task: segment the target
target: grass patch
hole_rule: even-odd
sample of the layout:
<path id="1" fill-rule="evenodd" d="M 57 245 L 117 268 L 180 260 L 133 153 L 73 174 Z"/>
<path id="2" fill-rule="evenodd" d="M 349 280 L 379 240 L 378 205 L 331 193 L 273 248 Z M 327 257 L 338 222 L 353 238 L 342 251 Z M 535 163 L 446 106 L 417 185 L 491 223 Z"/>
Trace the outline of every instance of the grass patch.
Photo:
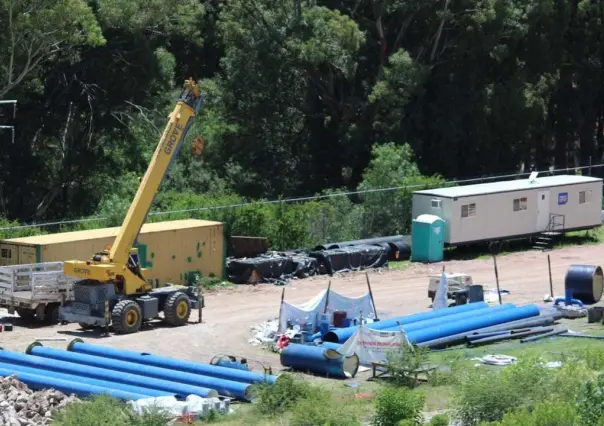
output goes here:
<path id="1" fill-rule="evenodd" d="M 333 380 L 297 374 L 285 374 L 275 386 L 257 385 L 253 386 L 254 404 L 232 404 L 235 413 L 230 415 L 215 415 L 195 423 L 200 426 L 206 424 L 261 426 L 275 425 L 290 426 L 350 426 L 370 424 L 376 426 L 446 425 L 450 419 L 460 418 L 466 426 L 572 426 L 604 425 L 593 421 L 604 417 L 604 353 L 598 340 L 556 337 L 525 344 L 513 341 L 482 347 L 425 353 L 420 351 L 410 354 L 403 349 L 390 357 L 394 378 L 388 383 L 364 380 L 362 374 L 355 380 Z M 162 412 L 152 412 L 144 416 L 136 416 L 129 407 L 109 397 L 97 397 L 88 402 L 67 407 L 53 418 L 53 426 L 166 426 L 170 423 Z M 425 363 L 437 365 L 438 369 L 427 382 L 409 381 L 402 371 Z M 516 365 L 501 367 L 478 364 L 475 358 L 487 354 L 506 354 L 519 358 Z M 601 325 L 586 324 L 580 320 L 564 320 L 562 325 L 578 331 L 604 335 Z M 445 414 L 433 416 L 429 423 L 423 420 L 424 412 L 450 410 Z M 543 361 L 562 361 L 561 368 L 548 368 Z"/>
<path id="2" fill-rule="evenodd" d="M 201 287 L 205 291 L 209 291 L 222 289 L 226 288 L 230 288 L 236 286 L 232 283 L 221 279 L 216 277 L 205 277 L 198 280 L 196 284 L 197 287 Z"/>
<path id="3" fill-rule="evenodd" d="M 391 270 L 405 270 L 410 266 L 411 262 L 408 260 L 406 261 L 390 261 L 388 267 Z"/>
<path id="4" fill-rule="evenodd" d="M 80 403 L 75 403 L 67 406 L 63 409 L 55 414 L 51 423 L 52 426 L 166 426 L 170 420 L 170 416 L 159 410 L 153 409 L 141 415 L 137 414 L 127 405 L 114 398 L 107 396 L 99 396 Z"/>

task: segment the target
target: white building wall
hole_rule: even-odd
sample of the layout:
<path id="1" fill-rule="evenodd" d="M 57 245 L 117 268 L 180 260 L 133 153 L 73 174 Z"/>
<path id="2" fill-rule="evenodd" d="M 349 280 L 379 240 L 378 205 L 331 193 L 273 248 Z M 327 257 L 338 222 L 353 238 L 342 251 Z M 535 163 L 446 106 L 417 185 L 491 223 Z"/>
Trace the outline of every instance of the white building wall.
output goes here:
<path id="1" fill-rule="evenodd" d="M 587 183 L 530 190 L 516 191 L 460 198 L 454 202 L 454 207 L 452 212 L 450 244 L 473 241 L 513 237 L 542 232 L 546 227 L 538 228 L 538 200 L 542 192 L 549 193 L 549 211 L 544 211 L 545 218 L 545 224 L 549 223 L 550 214 L 564 215 L 564 229 L 569 229 L 596 226 L 602 222 L 600 218 L 602 207 L 602 184 L 599 182 Z M 475 216 L 462 217 L 462 205 L 475 204 Z M 526 197 L 526 209 L 514 212 L 514 200 L 521 200 Z M 591 191 L 591 196 L 586 196 L 587 202 L 579 204 L 580 195 L 583 191 L 587 192 Z M 561 223 L 562 219 L 557 217 L 557 223 Z"/>
<path id="2" fill-rule="evenodd" d="M 450 231 L 449 223 L 452 215 L 453 200 L 449 198 L 444 198 L 432 195 L 414 194 L 412 200 L 412 219 L 416 219 L 419 215 L 426 214 L 431 214 L 439 217 L 446 222 L 444 241 L 448 242 Z M 440 207 L 433 207 L 432 200 L 436 200 L 440 201 Z"/>
<path id="3" fill-rule="evenodd" d="M 413 194 L 413 219 L 422 214 L 433 214 L 443 218 L 447 224 L 445 238 L 445 243 L 452 244 L 493 239 L 500 239 L 537 233 L 542 231 L 549 221 L 551 214 L 564 215 L 564 229 L 568 229 L 598 226 L 601 222 L 602 198 L 602 181 L 570 185 L 540 188 L 472 196 L 455 199 L 426 194 Z M 539 228 L 538 201 L 541 192 L 549 193 L 549 205 L 543 204 L 542 229 Z M 514 211 L 514 200 L 520 200 L 526 197 L 526 202 L 520 203 L 527 208 Z M 432 200 L 441 199 L 441 209 L 432 207 Z M 462 217 L 462 206 L 469 206 L 474 204 L 474 209 L 466 208 L 467 217 Z M 580 204 L 581 192 L 585 192 L 585 203 Z M 557 223 L 561 223 L 562 218 L 556 218 Z"/>
<path id="4" fill-rule="evenodd" d="M 568 229 L 577 228 L 601 224 L 602 198 L 602 182 L 590 182 L 576 185 L 553 187 L 550 190 L 550 213 L 564 215 L 565 227 Z M 590 197 L 588 196 L 587 202 L 580 204 L 580 191 L 590 192 Z M 559 203 L 559 194 L 568 193 L 568 199 L 566 203 Z"/>

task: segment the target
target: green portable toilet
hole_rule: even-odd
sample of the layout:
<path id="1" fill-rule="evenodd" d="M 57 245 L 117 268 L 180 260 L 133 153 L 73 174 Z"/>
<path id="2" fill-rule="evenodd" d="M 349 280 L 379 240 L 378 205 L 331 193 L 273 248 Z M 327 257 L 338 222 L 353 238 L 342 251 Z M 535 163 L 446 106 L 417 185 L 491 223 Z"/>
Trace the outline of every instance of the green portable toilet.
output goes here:
<path id="1" fill-rule="evenodd" d="M 412 249 L 411 260 L 414 262 L 425 262 L 429 263 L 442 261 L 444 256 L 445 221 L 438 216 L 427 214 L 422 214 L 412 221 Z"/>

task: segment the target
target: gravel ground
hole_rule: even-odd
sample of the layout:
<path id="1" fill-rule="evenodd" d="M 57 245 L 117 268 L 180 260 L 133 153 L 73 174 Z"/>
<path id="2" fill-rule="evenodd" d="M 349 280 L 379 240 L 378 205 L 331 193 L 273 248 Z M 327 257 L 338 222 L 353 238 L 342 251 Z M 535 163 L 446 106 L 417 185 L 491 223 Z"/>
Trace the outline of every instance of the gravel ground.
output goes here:
<path id="1" fill-rule="evenodd" d="M 47 346 L 64 348 L 69 341 L 76 337 L 82 338 L 89 343 L 155 353 L 161 355 L 204 362 L 209 362 L 214 355 L 221 354 L 243 356 L 251 360 L 259 360 L 272 364 L 274 372 L 280 369 L 278 356 L 249 344 L 251 326 L 278 316 L 282 287 L 266 284 L 255 286 L 246 285 L 206 293 L 206 307 L 203 311 L 203 322 L 176 328 L 166 327 L 160 324 L 150 326 L 134 335 L 100 337 L 99 333 L 83 331 L 75 324 L 39 327 L 28 326 L 18 322 L 13 331 L 0 333 L 0 346 L 6 350 L 24 351 L 28 344 L 39 338 L 65 338 L 63 342 L 43 342 Z M 444 264 L 447 271 L 471 274 L 475 283 L 491 288 L 495 287 L 492 259 L 479 260 L 452 261 L 429 265 L 413 264 L 403 270 L 368 271 L 377 309 L 384 316 L 409 314 L 427 310 L 430 304 L 427 294 L 428 274 L 440 273 Z M 516 303 L 540 302 L 549 290 L 547 263 L 547 254 L 535 251 L 505 255 L 498 259 L 500 287 L 511 292 L 504 300 Z M 328 281 L 332 280 L 332 289 L 346 296 L 361 296 L 367 289 L 364 273 L 351 273 L 333 277 L 323 276 L 294 281 L 285 289 L 286 301 L 293 303 L 305 302 L 327 287 Z M 571 264 L 600 264 L 604 256 L 604 245 L 592 245 L 558 249 L 550 252 L 555 294 L 563 295 L 565 273 Z M 197 311 L 192 316 L 193 321 L 197 319 Z"/>

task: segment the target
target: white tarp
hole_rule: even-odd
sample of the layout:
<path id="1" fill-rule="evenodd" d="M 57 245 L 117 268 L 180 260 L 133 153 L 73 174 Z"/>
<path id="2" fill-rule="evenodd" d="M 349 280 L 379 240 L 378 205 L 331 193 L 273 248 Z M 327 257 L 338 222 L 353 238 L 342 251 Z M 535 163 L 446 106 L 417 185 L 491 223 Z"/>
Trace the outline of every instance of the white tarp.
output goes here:
<path id="1" fill-rule="evenodd" d="M 312 323 L 314 329 L 317 325 L 317 315 L 325 313 L 332 314 L 336 311 L 346 311 L 348 318 L 359 318 L 361 311 L 364 319 L 374 319 L 376 315 L 369 292 L 364 295 L 357 298 L 350 298 L 341 295 L 332 290 L 324 290 L 308 302 L 301 305 L 293 305 L 283 301 L 279 321 L 279 331 L 282 332 L 286 330 L 288 322 L 301 326 L 305 323 Z M 327 302 L 327 310 L 324 308 Z"/>
<path id="2" fill-rule="evenodd" d="M 445 272 L 443 271 L 439 285 L 436 292 L 432 307 L 433 307 L 433 310 L 443 309 L 448 307 L 448 292 L 447 277 Z"/>
<path id="3" fill-rule="evenodd" d="M 362 326 L 358 329 L 356 333 L 347 340 L 340 348 L 338 352 L 348 356 L 349 355 L 356 354 L 359 358 L 359 363 L 366 366 L 371 365 L 371 362 L 387 362 L 387 352 L 398 349 L 403 343 L 407 344 L 407 339 L 405 334 L 401 331 L 381 331 Z"/>

